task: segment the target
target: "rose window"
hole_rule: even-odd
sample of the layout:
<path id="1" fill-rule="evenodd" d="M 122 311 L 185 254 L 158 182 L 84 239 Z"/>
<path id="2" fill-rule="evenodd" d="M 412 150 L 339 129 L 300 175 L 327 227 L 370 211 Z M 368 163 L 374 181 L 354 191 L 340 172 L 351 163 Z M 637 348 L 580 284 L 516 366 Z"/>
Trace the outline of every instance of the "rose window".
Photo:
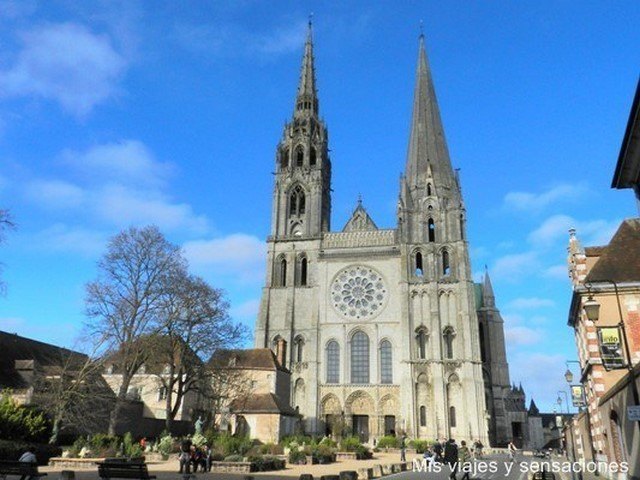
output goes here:
<path id="1" fill-rule="evenodd" d="M 382 277 L 379 273 L 371 268 L 360 266 L 353 266 L 340 271 L 333 281 L 331 289 L 331 302 L 338 313 L 348 319 L 364 319 L 373 317 L 381 311 L 387 299 L 387 290 Z"/>

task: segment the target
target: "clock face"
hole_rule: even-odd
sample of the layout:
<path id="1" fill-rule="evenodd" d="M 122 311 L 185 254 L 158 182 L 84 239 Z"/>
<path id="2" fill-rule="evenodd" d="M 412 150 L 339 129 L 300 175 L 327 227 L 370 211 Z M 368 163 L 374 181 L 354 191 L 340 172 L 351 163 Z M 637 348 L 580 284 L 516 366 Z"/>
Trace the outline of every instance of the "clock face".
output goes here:
<path id="1" fill-rule="evenodd" d="M 359 320 L 370 319 L 378 315 L 384 307 L 388 297 L 388 291 L 383 278 L 376 270 L 365 266 L 351 266 L 340 271 L 333 280 L 330 293 L 332 306 L 342 317 L 352 320 Z"/>

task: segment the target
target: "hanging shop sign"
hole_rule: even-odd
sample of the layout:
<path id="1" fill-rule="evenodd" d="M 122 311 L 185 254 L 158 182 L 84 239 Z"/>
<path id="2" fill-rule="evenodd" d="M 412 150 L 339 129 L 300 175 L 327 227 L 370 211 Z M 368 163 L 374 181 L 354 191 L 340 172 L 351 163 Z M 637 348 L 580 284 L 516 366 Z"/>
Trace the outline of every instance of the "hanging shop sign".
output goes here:
<path id="1" fill-rule="evenodd" d="M 621 332 L 619 327 L 598 327 L 598 334 L 601 358 L 604 366 L 606 370 L 612 370 L 625 368 L 626 364 L 623 352 L 621 340 Z"/>
<path id="2" fill-rule="evenodd" d="M 572 406 L 580 408 L 586 406 L 586 400 L 585 393 L 583 385 L 571 385 L 571 390 Z"/>

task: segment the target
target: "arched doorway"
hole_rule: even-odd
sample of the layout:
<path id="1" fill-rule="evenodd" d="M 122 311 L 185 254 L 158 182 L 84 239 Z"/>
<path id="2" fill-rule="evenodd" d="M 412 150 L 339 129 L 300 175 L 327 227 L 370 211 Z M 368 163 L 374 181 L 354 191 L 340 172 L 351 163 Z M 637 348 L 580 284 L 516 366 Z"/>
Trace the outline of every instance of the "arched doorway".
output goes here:
<path id="1" fill-rule="evenodd" d="M 374 407 L 374 403 L 370 395 L 363 391 L 356 391 L 347 398 L 346 405 L 346 411 L 347 415 L 351 420 L 351 427 L 354 436 L 358 436 L 363 443 L 369 442 L 370 431 L 375 431 L 372 424 L 373 419 L 372 415 L 375 411 Z"/>

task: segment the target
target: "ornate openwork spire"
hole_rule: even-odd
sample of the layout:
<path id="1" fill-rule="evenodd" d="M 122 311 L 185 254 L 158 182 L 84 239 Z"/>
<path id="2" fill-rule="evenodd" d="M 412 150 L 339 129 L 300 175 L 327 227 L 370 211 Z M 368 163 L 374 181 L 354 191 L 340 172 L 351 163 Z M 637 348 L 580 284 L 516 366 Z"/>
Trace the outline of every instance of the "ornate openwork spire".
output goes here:
<path id="1" fill-rule="evenodd" d="M 422 33 L 419 38 L 419 49 L 411 128 L 406 171 L 406 181 L 412 190 L 425 184 L 428 177 L 433 176 L 436 186 L 451 186 L 455 184 L 455 178 L 452 169 L 432 78 L 426 54 L 424 35 Z"/>
<path id="2" fill-rule="evenodd" d="M 318 114 L 318 103 L 316 85 L 314 61 L 313 48 L 312 25 L 310 18 L 308 25 L 308 30 L 306 39 L 301 71 L 300 81 L 297 94 L 295 112 L 295 116 L 306 114 Z"/>

